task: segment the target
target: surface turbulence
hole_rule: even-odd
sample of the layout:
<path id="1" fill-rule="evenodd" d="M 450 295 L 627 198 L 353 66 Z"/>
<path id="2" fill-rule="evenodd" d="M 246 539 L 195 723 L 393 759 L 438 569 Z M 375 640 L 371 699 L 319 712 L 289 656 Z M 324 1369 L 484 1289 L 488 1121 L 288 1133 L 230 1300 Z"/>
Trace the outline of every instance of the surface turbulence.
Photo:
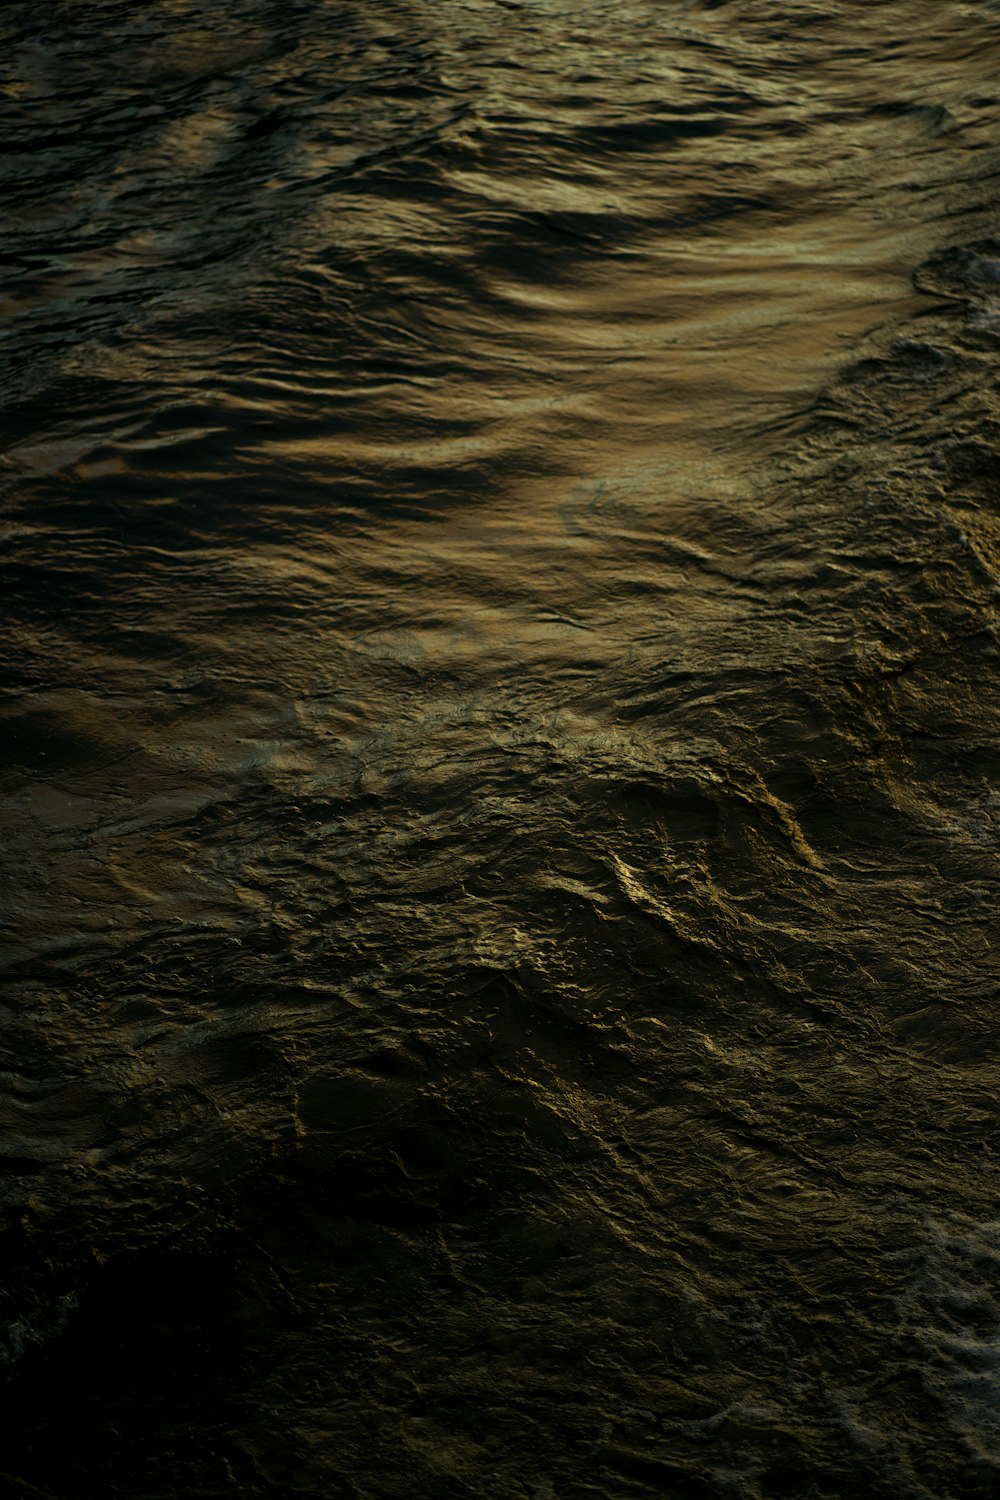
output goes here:
<path id="1" fill-rule="evenodd" d="M 7 0 L 0 13 L 2 732 L 4 838 L 0 1238 L 1 1492 L 37 1500 L 994 1500 L 1000 1493 L 1000 978 L 994 942 L 1000 881 L 1000 4 L 982 0 Z"/>

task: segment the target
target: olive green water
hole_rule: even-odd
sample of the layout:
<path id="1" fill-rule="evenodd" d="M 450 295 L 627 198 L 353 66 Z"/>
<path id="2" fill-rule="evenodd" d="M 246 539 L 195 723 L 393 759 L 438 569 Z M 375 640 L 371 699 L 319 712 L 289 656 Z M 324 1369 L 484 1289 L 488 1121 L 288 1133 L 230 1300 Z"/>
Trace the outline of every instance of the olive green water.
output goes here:
<path id="1" fill-rule="evenodd" d="M 1000 1493 L 1000 1219 L 997 1215 L 998 538 L 1000 289 L 995 4 L 487 4 L 23 3 L 4 7 L 2 471 L 5 890 L 2 1344 L 8 1418 L 0 1490 L 35 1497 L 609 1497 L 985 1500 Z"/>

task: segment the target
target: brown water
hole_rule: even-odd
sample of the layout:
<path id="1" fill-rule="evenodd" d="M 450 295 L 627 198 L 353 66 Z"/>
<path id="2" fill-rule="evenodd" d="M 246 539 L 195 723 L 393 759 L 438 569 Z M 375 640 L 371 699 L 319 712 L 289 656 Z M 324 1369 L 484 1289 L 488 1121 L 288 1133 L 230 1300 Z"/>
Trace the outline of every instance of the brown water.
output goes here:
<path id="1" fill-rule="evenodd" d="M 30 1496 L 691 1497 L 966 1500 L 1000 1494 L 1000 1222 L 996 1211 L 999 529 L 998 5 L 669 3 L 230 3 L 9 3 L 0 17 L 3 136 L 3 758 L 6 843 L 3 1354 L 12 1422 L 0 1485 Z"/>

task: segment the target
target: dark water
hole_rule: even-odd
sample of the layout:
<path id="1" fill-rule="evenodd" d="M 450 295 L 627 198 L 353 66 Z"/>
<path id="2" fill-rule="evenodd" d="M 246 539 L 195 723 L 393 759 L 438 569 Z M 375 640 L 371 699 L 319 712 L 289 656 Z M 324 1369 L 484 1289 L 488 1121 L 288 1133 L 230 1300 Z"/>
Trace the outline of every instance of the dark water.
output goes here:
<path id="1" fill-rule="evenodd" d="M 1000 1037 L 995 934 L 1000 844 L 997 602 L 1000 577 L 1000 6 L 990 3 L 527 1 L 9 0 L 0 14 L 2 127 L 5 945 L 2 1493 L 37 1497 L 672 1497 L 676 1500 L 1000 1496 Z"/>

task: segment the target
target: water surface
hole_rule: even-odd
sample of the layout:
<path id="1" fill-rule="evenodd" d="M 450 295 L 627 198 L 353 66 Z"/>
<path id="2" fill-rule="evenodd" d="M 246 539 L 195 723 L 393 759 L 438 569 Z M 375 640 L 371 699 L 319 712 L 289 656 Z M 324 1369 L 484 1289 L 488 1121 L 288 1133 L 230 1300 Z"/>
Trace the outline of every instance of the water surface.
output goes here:
<path id="1" fill-rule="evenodd" d="M 13 3 L 3 10 L 3 408 L 5 943 L 5 1360 L 16 1435 L 2 1464 L 17 1495 L 431 1497 L 991 1497 L 1000 1491 L 996 990 L 999 242 L 996 238 L 999 8 L 991 3 L 459 3 Z"/>

